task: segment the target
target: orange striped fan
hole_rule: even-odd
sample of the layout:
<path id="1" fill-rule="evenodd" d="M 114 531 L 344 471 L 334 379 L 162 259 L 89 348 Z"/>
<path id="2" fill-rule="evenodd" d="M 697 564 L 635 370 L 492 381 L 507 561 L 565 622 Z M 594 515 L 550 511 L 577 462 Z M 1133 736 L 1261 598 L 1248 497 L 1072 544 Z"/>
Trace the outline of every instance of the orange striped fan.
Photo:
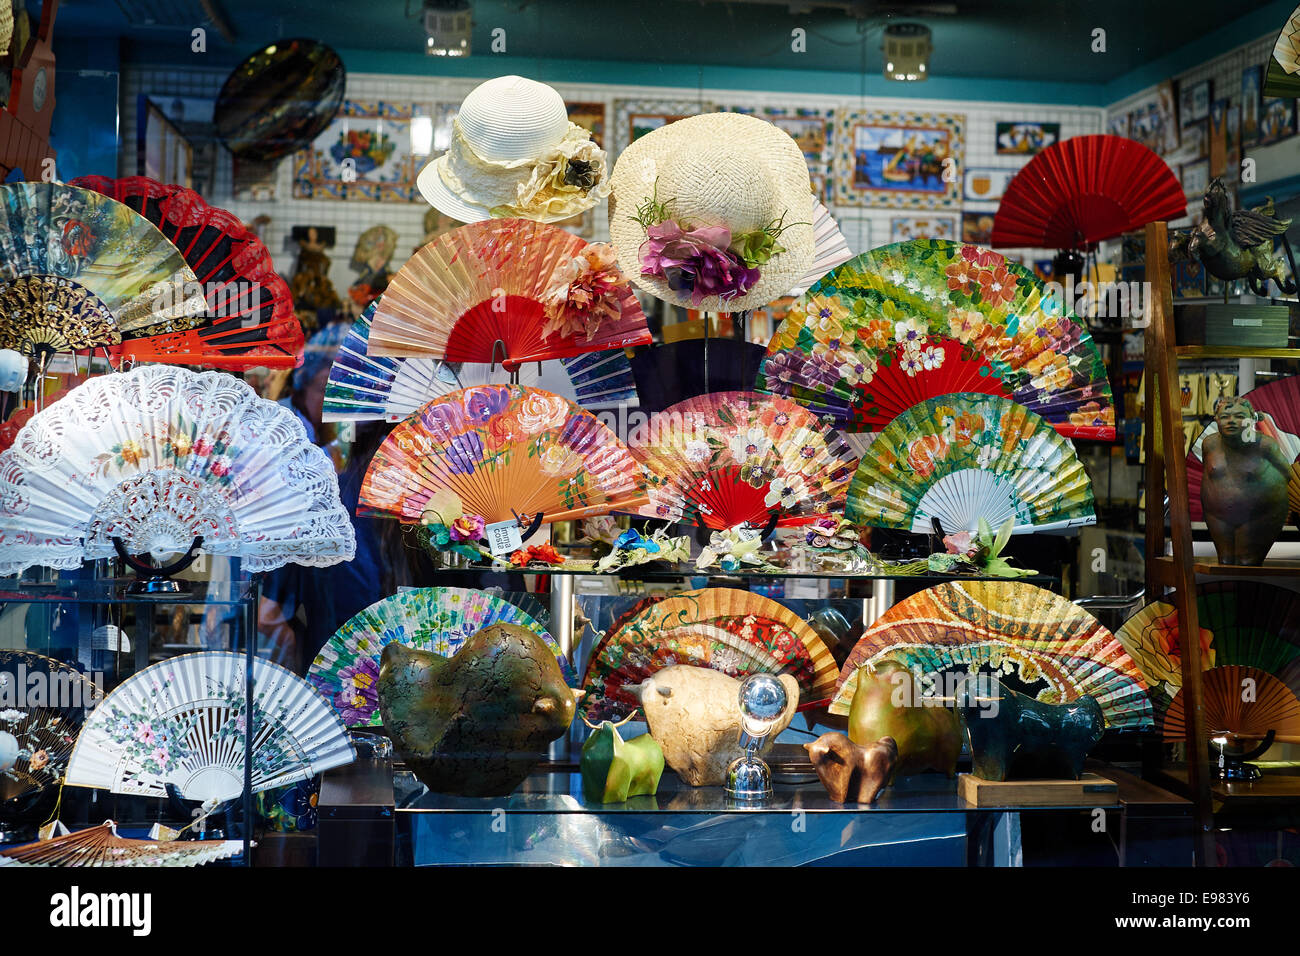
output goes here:
<path id="1" fill-rule="evenodd" d="M 0 865 L 91 867 L 146 866 L 157 867 L 192 867 L 234 856 L 244 851 L 241 840 L 161 841 L 119 837 L 113 820 L 100 825 L 27 845 L 0 850 Z"/>
<path id="2" fill-rule="evenodd" d="M 1012 688 L 1050 703 L 1066 702 L 1090 693 L 1101 706 L 1109 728 L 1134 729 L 1151 726 L 1153 716 L 1140 670 L 1116 637 L 1090 614 L 1054 592 L 1016 581 L 945 582 L 900 601 L 865 632 L 843 665 L 830 713 L 847 716 L 856 690 L 858 667 L 888 659 L 899 662 L 915 672 L 938 675 L 984 669 Z"/>
<path id="3" fill-rule="evenodd" d="M 665 667 L 682 664 L 705 667 L 739 678 L 756 673 L 790 673 L 800 685 L 800 708 L 824 703 L 834 689 L 837 669 L 829 647 L 819 635 L 795 613 L 769 598 L 739 589 L 707 588 L 683 593 L 649 605 L 619 626 L 611 628 L 592 651 L 583 679 L 584 694 L 580 707 L 587 720 L 620 719 L 633 713 L 640 704 L 628 690 Z"/>
<path id="4" fill-rule="evenodd" d="M 774 515 L 781 526 L 805 523 L 831 510 L 843 508 L 846 490 L 859 462 L 843 439 L 808 410 L 784 398 L 743 391 L 705 393 L 674 405 L 651 417 L 644 441 L 632 441 L 632 451 L 648 473 L 650 503 L 642 512 L 653 517 L 686 521 L 716 529 L 732 527 L 746 521 L 755 527 L 765 527 Z"/>
<path id="5" fill-rule="evenodd" d="M 1208 670 L 1202 674 L 1202 696 L 1207 732 L 1211 735 L 1232 734 L 1262 739 L 1272 729 L 1278 739 L 1287 742 L 1300 742 L 1300 700 L 1282 681 L 1265 671 L 1242 665 L 1225 665 Z M 1162 721 L 1163 738 L 1170 741 L 1183 740 L 1186 735 L 1186 708 L 1184 691 L 1180 688 Z"/>
<path id="6" fill-rule="evenodd" d="M 505 347 L 504 366 L 511 371 L 528 362 L 651 343 L 644 316 L 608 245 L 591 244 L 554 225 L 510 218 L 476 222 L 442 234 L 414 254 L 391 280 L 373 317 L 370 338 L 370 355 L 438 358 L 450 362 L 490 363 L 503 359 L 498 341 Z"/>
<path id="7" fill-rule="evenodd" d="M 634 511 L 647 502 L 639 468 L 625 445 L 598 418 L 565 398 L 534 387 L 492 385 L 462 389 L 433 400 L 396 428 L 384 441 L 368 467 L 359 497 L 358 515 L 395 517 L 405 523 L 443 521 L 439 514 L 458 506 L 464 514 L 481 516 L 488 524 L 542 512 L 548 522 L 626 510 Z"/>

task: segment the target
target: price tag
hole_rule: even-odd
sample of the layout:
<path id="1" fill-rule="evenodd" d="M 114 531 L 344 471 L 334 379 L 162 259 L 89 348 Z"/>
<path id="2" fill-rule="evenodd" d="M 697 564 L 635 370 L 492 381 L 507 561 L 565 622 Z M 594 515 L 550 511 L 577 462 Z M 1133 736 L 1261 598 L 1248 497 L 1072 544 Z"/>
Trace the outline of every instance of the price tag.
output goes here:
<path id="1" fill-rule="evenodd" d="M 741 541 L 746 542 L 753 541 L 761 538 L 762 534 L 761 530 L 751 527 L 746 521 L 735 527 L 737 534 Z"/>
<path id="2" fill-rule="evenodd" d="M 510 519 L 505 521 L 489 524 L 484 529 L 492 556 L 508 555 L 522 547 L 521 533 L 516 520 Z"/>

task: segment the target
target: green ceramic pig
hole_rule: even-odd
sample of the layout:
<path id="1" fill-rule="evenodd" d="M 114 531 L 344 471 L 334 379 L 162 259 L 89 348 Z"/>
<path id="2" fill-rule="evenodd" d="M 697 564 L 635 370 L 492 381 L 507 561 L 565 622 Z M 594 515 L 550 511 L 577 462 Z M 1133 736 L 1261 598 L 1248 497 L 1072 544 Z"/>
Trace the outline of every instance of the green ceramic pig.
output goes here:
<path id="1" fill-rule="evenodd" d="M 584 795 L 589 802 L 606 803 L 625 802 L 629 797 L 656 794 L 665 763 L 664 753 L 658 743 L 648 733 L 624 742 L 615 724 L 604 720 L 583 745 L 580 764 Z"/>

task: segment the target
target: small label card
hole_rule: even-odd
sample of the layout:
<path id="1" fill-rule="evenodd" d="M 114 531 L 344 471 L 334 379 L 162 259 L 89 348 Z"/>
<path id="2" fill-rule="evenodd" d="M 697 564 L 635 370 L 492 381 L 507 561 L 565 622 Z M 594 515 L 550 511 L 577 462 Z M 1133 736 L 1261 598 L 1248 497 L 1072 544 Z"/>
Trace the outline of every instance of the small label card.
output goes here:
<path id="1" fill-rule="evenodd" d="M 748 522 L 744 522 L 736 527 L 736 532 L 741 541 L 747 542 L 760 539 L 762 535 L 762 530 L 751 527 Z"/>
<path id="2" fill-rule="evenodd" d="M 512 518 L 508 520 L 486 525 L 485 533 L 492 556 L 509 555 L 522 547 L 522 542 L 520 529 L 516 520 Z"/>

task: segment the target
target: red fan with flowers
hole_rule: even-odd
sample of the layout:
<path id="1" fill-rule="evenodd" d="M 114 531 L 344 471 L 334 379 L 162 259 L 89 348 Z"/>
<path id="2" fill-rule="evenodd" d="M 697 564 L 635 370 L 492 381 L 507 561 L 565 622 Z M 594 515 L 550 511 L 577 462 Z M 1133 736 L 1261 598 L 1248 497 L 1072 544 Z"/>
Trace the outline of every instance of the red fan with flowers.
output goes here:
<path id="1" fill-rule="evenodd" d="M 510 218 L 473 223 L 440 235 L 414 254 L 392 279 L 373 316 L 370 338 L 370 355 L 437 358 L 450 362 L 493 363 L 500 360 L 511 372 L 524 363 L 647 344 L 652 340 L 645 318 L 608 244 L 589 244 L 555 225 Z"/>
<path id="2" fill-rule="evenodd" d="M 257 367 L 292 368 L 300 362 L 304 339 L 287 283 L 275 273 L 271 257 L 263 243 L 233 213 L 207 204 L 196 192 L 177 185 L 166 185 L 145 177 L 115 179 L 86 175 L 71 184 L 98 192 L 122 203 L 155 225 L 177 248 L 201 285 L 207 310 L 195 328 L 125 341 L 112 352 L 134 360 L 237 369 Z"/>
<path id="3" fill-rule="evenodd" d="M 1161 157 L 1140 143 L 1123 137 L 1099 134 L 1073 137 L 1055 144 L 1038 153 L 1010 180 L 995 216 L 991 244 L 996 247 L 1073 249 L 1086 248 L 1152 222 L 1178 219 L 1186 215 L 1186 202 L 1180 182 Z"/>

